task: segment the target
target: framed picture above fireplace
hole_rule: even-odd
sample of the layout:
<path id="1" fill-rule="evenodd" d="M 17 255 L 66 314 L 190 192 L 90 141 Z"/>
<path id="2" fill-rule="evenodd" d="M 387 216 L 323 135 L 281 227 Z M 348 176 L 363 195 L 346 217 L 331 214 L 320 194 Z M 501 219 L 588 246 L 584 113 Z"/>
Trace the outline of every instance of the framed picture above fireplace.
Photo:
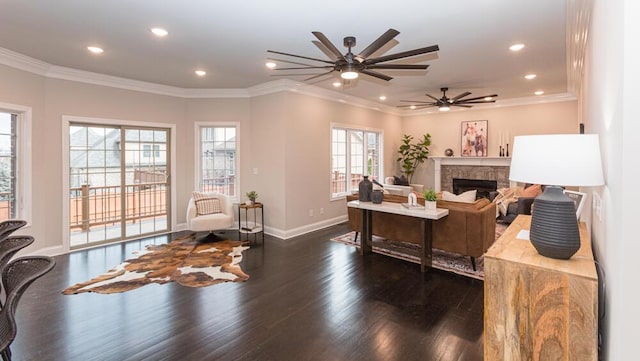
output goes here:
<path id="1" fill-rule="evenodd" d="M 461 125 L 461 157 L 487 157 L 488 143 L 488 120 L 474 120 L 472 121 L 463 121 Z"/>

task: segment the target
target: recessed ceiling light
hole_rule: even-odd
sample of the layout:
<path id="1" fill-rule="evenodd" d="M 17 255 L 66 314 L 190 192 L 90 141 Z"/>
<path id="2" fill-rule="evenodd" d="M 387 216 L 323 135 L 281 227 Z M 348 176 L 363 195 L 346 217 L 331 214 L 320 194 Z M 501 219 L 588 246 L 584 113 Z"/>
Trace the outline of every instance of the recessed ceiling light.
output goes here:
<path id="1" fill-rule="evenodd" d="M 331 84 L 335 87 L 336 87 L 336 88 L 341 86 L 343 84 L 339 81 L 336 81 Z"/>
<path id="2" fill-rule="evenodd" d="M 410 108 L 410 109 L 414 110 L 412 109 L 416 109 L 416 106 L 415 105 L 411 105 Z"/>
<path id="3" fill-rule="evenodd" d="M 206 75 L 207 74 L 206 71 L 202 70 L 197 70 L 196 69 L 195 74 L 201 77 Z"/>
<path id="4" fill-rule="evenodd" d="M 526 79 L 531 80 L 536 78 L 538 76 L 535 74 L 528 74 L 523 77 Z"/>
<path id="5" fill-rule="evenodd" d="M 164 29 L 160 28 L 152 28 L 151 31 L 153 34 L 159 37 L 163 37 L 168 35 L 168 31 Z"/>
<path id="6" fill-rule="evenodd" d="M 277 64 L 273 62 L 268 62 L 264 64 L 266 65 L 265 66 L 270 69 L 276 68 Z"/>
<path id="7" fill-rule="evenodd" d="M 102 48 L 94 46 L 88 46 L 87 49 L 91 52 L 95 54 L 99 54 L 104 52 L 104 50 Z"/>
<path id="8" fill-rule="evenodd" d="M 544 94 L 544 91 L 540 90 L 533 93 L 536 95 L 540 95 Z"/>
<path id="9" fill-rule="evenodd" d="M 383 101 L 387 99 L 387 97 L 383 95 L 382 95 L 378 98 Z"/>
<path id="10" fill-rule="evenodd" d="M 514 51 L 519 51 L 523 49 L 525 45 L 523 44 L 514 44 L 509 47 L 509 50 Z"/>

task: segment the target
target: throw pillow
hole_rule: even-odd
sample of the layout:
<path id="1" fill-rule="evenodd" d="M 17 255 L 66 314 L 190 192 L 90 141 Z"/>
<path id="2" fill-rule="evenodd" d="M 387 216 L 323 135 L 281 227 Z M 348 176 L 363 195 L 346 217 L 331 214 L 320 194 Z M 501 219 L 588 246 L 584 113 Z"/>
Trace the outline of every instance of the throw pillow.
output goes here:
<path id="1" fill-rule="evenodd" d="M 196 207 L 197 215 L 206 215 L 210 214 L 221 213 L 221 208 L 220 201 L 218 198 L 206 193 L 199 192 L 195 191 L 197 192 L 193 192 L 193 196 Z"/>
<path id="2" fill-rule="evenodd" d="M 542 194 L 542 188 L 540 184 L 536 184 L 528 187 L 524 189 L 521 193 L 521 197 L 536 197 Z"/>
<path id="3" fill-rule="evenodd" d="M 401 177 L 394 176 L 394 184 L 397 185 L 409 186 L 409 183 L 407 179 L 403 174 Z"/>
<path id="4" fill-rule="evenodd" d="M 475 202 L 476 198 L 477 190 L 471 190 L 458 195 L 456 195 L 447 191 L 443 191 L 442 194 L 442 200 L 447 201 L 459 202 L 466 203 L 471 203 Z"/>

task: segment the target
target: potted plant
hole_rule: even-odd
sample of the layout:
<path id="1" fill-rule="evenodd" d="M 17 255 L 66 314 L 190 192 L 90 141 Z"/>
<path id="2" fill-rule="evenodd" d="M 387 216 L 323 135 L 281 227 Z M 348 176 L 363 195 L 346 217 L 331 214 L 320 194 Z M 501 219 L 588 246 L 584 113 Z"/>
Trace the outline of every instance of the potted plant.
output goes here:
<path id="1" fill-rule="evenodd" d="M 257 192 L 252 190 L 252 191 L 247 192 L 246 195 L 249 198 L 250 204 L 255 204 L 256 200 L 258 196 L 258 194 Z"/>
<path id="2" fill-rule="evenodd" d="M 436 204 L 437 196 L 435 191 L 431 189 L 427 189 L 429 190 L 425 190 L 423 194 L 425 199 L 425 210 L 435 210 L 436 208 Z"/>
<path id="3" fill-rule="evenodd" d="M 397 160 L 400 164 L 403 172 L 406 176 L 409 183 L 412 181 L 412 177 L 419 165 L 423 163 L 427 159 L 429 152 L 428 146 L 431 144 L 430 135 L 429 133 L 425 133 L 422 138 L 416 143 L 412 144 L 414 137 L 406 134 L 403 137 L 402 143 L 398 150 L 399 156 Z"/>

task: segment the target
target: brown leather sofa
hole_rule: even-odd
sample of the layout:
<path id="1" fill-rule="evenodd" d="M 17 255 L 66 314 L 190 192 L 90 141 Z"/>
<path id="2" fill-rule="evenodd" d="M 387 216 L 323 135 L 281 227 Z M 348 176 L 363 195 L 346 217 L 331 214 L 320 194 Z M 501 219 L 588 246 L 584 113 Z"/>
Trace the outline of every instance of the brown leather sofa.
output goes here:
<path id="1" fill-rule="evenodd" d="M 471 257 L 472 266 L 475 270 L 475 258 L 483 255 L 495 240 L 496 214 L 496 206 L 484 197 L 472 203 L 466 203 L 437 200 L 437 208 L 445 208 L 449 209 L 449 215 L 434 222 L 434 229 L 433 248 L 460 254 Z M 391 240 L 421 244 L 421 231 L 420 220 L 414 217 L 378 212 L 372 212 L 372 234 Z M 349 223 L 353 231 L 361 232 L 361 210 L 348 207 Z M 407 203 L 407 198 L 402 196 L 384 195 L 384 202 Z M 347 201 L 358 200 L 358 194 L 347 196 Z M 419 198 L 418 202 L 424 205 L 424 199 Z"/>

